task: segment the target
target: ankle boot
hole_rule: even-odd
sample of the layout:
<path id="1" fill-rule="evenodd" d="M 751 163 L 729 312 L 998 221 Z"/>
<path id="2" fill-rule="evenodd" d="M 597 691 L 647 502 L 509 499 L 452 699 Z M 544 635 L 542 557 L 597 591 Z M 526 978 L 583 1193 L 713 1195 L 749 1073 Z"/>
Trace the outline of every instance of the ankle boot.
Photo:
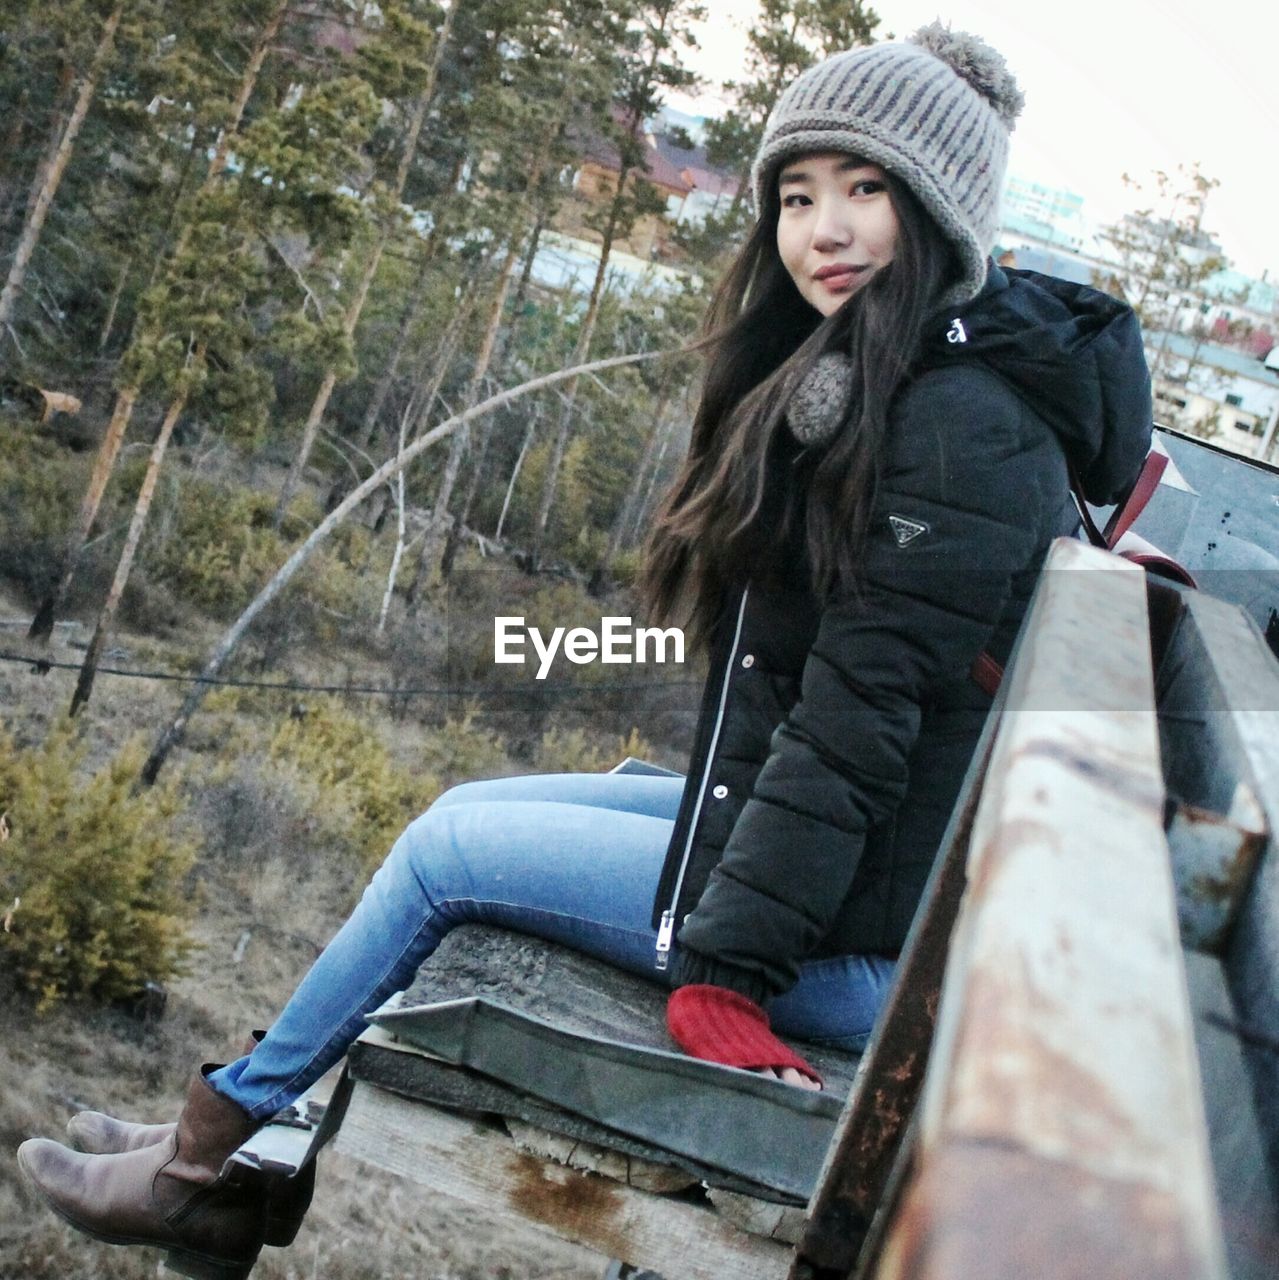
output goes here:
<path id="1" fill-rule="evenodd" d="M 264 1244 L 275 1247 L 287 1247 L 293 1243 L 312 1201 L 315 1186 L 316 1162 L 312 1160 L 291 1178 L 263 1172 L 259 1174 L 260 1188 L 265 1194 L 267 1205 Z M 174 1133 L 177 1124 L 147 1124 L 122 1121 L 100 1112 L 79 1112 L 68 1121 L 67 1132 L 72 1146 L 79 1151 L 92 1154 L 119 1154 L 159 1143 Z M 240 1051 L 249 1055 L 266 1032 L 253 1030 Z M 218 1069 L 224 1064 L 207 1064 L 201 1069 L 204 1075 Z"/>
<path id="2" fill-rule="evenodd" d="M 52 1209 L 77 1229 L 107 1243 L 151 1245 L 166 1251 L 169 1268 L 201 1280 L 247 1280 L 264 1239 L 266 1207 L 250 1171 L 236 1164 L 223 1168 L 230 1155 L 261 1126 L 240 1107 L 212 1090 L 201 1074 L 192 1080 L 185 1106 L 173 1132 L 157 1143 L 118 1154 L 94 1155 L 79 1153 L 46 1139 L 30 1139 L 17 1149 L 19 1168 Z"/>

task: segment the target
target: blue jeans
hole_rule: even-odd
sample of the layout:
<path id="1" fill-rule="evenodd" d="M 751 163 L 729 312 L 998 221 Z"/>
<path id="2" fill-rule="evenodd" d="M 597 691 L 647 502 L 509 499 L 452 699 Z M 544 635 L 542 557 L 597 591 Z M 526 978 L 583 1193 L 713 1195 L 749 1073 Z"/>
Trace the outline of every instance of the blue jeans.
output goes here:
<path id="1" fill-rule="evenodd" d="M 365 1015 L 411 983 L 417 969 L 455 925 L 472 922 L 496 925 L 560 943 L 658 983 L 666 977 L 654 968 L 655 932 L 650 925 L 652 901 L 684 784 L 681 778 L 630 774 L 560 774 L 465 783 L 448 791 L 406 829 L 370 883 L 353 913 L 314 964 L 254 1052 L 208 1076 L 210 1085 L 261 1120 L 287 1105 L 339 1060 L 366 1025 Z M 863 1048 L 892 974 L 893 962 L 881 956 L 857 955 L 808 962 L 797 985 L 770 1005 L 771 1024 L 781 1034 L 848 1049 Z"/>

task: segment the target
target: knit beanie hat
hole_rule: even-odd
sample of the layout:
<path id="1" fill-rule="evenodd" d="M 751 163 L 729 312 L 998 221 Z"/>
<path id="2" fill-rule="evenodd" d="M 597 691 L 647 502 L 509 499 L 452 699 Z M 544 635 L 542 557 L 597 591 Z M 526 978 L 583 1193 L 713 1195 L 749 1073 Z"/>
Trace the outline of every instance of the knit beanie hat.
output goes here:
<path id="1" fill-rule="evenodd" d="M 995 239 L 1010 133 L 1025 100 L 1002 56 L 978 38 L 933 22 L 903 42 L 884 43 L 839 53 L 802 73 L 779 99 L 770 117 L 751 171 L 756 210 L 764 208 L 764 193 L 786 157 L 821 151 L 851 152 L 881 166 L 909 187 L 958 251 L 963 278 L 943 299 L 948 305 L 966 302 L 981 291 L 986 275 L 986 260 Z"/>

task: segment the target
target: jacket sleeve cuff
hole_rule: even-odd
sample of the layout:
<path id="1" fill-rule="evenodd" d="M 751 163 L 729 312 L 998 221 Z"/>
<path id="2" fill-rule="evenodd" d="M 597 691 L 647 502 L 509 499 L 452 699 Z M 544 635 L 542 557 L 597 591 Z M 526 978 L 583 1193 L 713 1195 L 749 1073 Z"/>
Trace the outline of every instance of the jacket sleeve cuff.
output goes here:
<path id="1" fill-rule="evenodd" d="M 715 959 L 686 947 L 678 947 L 673 968 L 673 986 L 677 988 L 688 985 L 705 984 L 727 988 L 745 996 L 757 1004 L 764 1005 L 770 997 L 776 994 L 763 977 L 747 969 Z"/>

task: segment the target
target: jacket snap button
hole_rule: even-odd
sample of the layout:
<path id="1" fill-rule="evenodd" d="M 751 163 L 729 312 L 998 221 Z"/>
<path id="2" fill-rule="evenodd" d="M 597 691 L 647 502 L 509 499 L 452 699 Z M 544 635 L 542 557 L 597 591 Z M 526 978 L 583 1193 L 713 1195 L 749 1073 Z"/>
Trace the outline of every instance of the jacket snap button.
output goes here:
<path id="1" fill-rule="evenodd" d="M 715 799 L 724 799 L 728 794 L 728 787 L 722 784 L 714 786 L 712 793 Z"/>
<path id="2" fill-rule="evenodd" d="M 747 654 L 742 659 L 741 664 L 743 668 L 749 668 L 753 666 L 755 659 L 753 655 Z"/>

